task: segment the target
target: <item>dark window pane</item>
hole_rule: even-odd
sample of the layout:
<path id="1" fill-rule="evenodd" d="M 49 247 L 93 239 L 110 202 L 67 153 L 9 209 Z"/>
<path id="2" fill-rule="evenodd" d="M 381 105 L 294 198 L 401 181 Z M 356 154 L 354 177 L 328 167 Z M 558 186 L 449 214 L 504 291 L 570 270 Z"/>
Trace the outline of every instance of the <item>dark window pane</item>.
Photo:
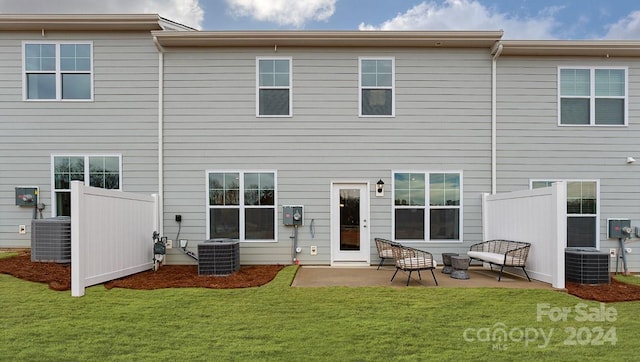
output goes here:
<path id="1" fill-rule="evenodd" d="M 289 89 L 259 89 L 259 115 L 289 115 Z"/>
<path id="2" fill-rule="evenodd" d="M 624 99 L 611 99 L 601 98 L 595 100 L 595 123 L 599 125 L 624 125 Z"/>
<path id="3" fill-rule="evenodd" d="M 567 247 L 596 247 L 596 217 L 567 217 Z"/>
<path id="4" fill-rule="evenodd" d="M 262 190 L 260 194 L 260 205 L 274 205 L 274 199 L 275 201 L 274 194 L 274 190 Z"/>
<path id="5" fill-rule="evenodd" d="M 459 240 L 459 209 L 430 209 L 430 240 Z"/>
<path id="6" fill-rule="evenodd" d="M 104 176 L 105 183 L 103 187 L 106 189 L 119 189 L 119 174 L 106 173 Z"/>
<path id="7" fill-rule="evenodd" d="M 65 173 L 61 174 L 56 174 L 55 177 L 55 189 L 70 189 L 70 184 L 69 175 L 68 173 Z"/>
<path id="8" fill-rule="evenodd" d="M 210 209 L 210 239 L 223 238 L 239 239 L 239 209 Z"/>
<path id="9" fill-rule="evenodd" d="M 570 214 L 581 214 L 581 200 L 579 199 L 568 199 L 567 202 L 567 213 Z"/>
<path id="10" fill-rule="evenodd" d="M 225 196 L 224 204 L 227 205 L 239 205 L 239 191 L 238 189 L 234 189 L 232 190 L 226 190 L 224 194 Z"/>
<path id="11" fill-rule="evenodd" d="M 251 190 L 245 190 L 244 197 L 245 197 L 244 204 L 247 205 L 259 205 L 259 190 L 255 189 Z"/>
<path id="12" fill-rule="evenodd" d="M 392 93 L 391 89 L 362 89 L 362 115 L 392 115 Z"/>
<path id="13" fill-rule="evenodd" d="M 402 240 L 424 240 L 424 209 L 395 209 L 395 238 Z"/>
<path id="14" fill-rule="evenodd" d="M 91 174 L 90 177 L 90 186 L 95 187 L 104 188 L 104 175 L 100 173 L 96 174 Z"/>
<path id="15" fill-rule="evenodd" d="M 584 214 L 596 214 L 596 200 L 594 199 L 583 199 L 582 202 L 582 208 L 581 213 Z"/>
<path id="16" fill-rule="evenodd" d="M 274 225 L 274 209 L 270 208 L 247 208 L 245 211 L 245 240 L 272 240 L 275 238 Z"/>
<path id="17" fill-rule="evenodd" d="M 561 124 L 569 125 L 573 124 L 580 125 L 586 125 L 590 124 L 589 99 L 577 98 L 561 98 Z"/>
<path id="18" fill-rule="evenodd" d="M 222 190 L 210 190 L 209 195 L 209 205 L 224 205 L 224 191 Z"/>
<path id="19" fill-rule="evenodd" d="M 56 192 L 56 216 L 71 216 L 71 205 L 70 207 L 71 199 L 71 192 Z"/>

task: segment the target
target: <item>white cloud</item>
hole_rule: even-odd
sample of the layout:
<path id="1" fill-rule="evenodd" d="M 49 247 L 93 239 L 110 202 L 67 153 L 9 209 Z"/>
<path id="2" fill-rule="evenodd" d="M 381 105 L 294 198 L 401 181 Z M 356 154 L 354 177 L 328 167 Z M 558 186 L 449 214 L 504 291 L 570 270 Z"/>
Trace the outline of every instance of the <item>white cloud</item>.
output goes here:
<path id="1" fill-rule="evenodd" d="M 627 39 L 636 39 L 636 40 L 640 38 L 640 11 L 634 11 L 624 18 L 620 20 L 616 23 L 610 25 L 607 33 L 604 38 L 609 39 L 618 39 L 622 40 Z"/>
<path id="2" fill-rule="evenodd" d="M 337 0 L 232 0 L 226 0 L 233 15 L 241 17 L 250 17 L 256 20 L 275 23 L 281 26 L 294 26 L 298 28 L 303 27 L 308 20 L 323 21 L 327 20 L 335 13 L 335 5 Z"/>
<path id="3" fill-rule="evenodd" d="M 49 14 L 114 14 L 149 13 L 158 14 L 173 21 L 192 27 L 200 29 L 204 18 L 204 12 L 200 5 L 198 0 L 55 0 L 0 0 L 0 13 Z"/>
<path id="4" fill-rule="evenodd" d="M 556 7 L 546 8 L 535 17 L 527 18 L 521 18 L 504 13 L 501 13 L 494 9 L 488 8 L 476 0 L 446 0 L 442 2 L 423 2 L 387 21 L 378 26 L 362 23 L 358 26 L 360 30 L 505 30 L 504 38 L 517 39 L 554 39 L 553 31 L 559 26 L 553 15 L 561 8 Z"/>

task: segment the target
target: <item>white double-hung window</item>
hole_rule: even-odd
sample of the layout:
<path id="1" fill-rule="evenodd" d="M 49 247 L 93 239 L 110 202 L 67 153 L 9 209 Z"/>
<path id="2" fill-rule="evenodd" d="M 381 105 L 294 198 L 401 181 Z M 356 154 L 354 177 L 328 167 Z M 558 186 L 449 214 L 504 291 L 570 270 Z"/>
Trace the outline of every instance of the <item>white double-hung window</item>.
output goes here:
<path id="1" fill-rule="evenodd" d="M 395 115 L 395 60 L 393 57 L 379 58 L 360 57 L 359 62 L 359 80 L 360 95 L 359 93 L 360 106 L 359 115 L 369 117 L 377 116 L 390 117 Z"/>
<path id="2" fill-rule="evenodd" d="M 393 176 L 394 222 L 394 239 L 402 241 L 460 241 L 462 228 L 462 172 L 394 172 Z"/>
<path id="3" fill-rule="evenodd" d="M 93 100 L 93 86 L 92 43 L 80 43 L 24 42 L 23 47 L 23 92 L 25 100 Z"/>
<path id="4" fill-rule="evenodd" d="M 55 210 L 55 216 L 71 216 L 71 182 L 76 180 L 81 181 L 87 186 L 109 189 L 121 190 L 122 180 L 121 166 L 122 162 L 121 155 L 52 155 L 53 210 Z"/>
<path id="5" fill-rule="evenodd" d="M 247 172 L 243 171 L 208 171 L 207 176 L 208 203 L 207 210 L 208 230 L 207 235 L 209 239 L 229 238 L 244 241 L 276 241 L 276 172 L 268 171 Z"/>
<path id="6" fill-rule="evenodd" d="M 257 60 L 257 108 L 256 112 L 258 117 L 288 117 L 292 116 L 292 104 L 291 100 L 292 96 L 291 75 L 291 58 L 259 58 Z"/>
<path id="7" fill-rule="evenodd" d="M 558 71 L 559 125 L 614 126 L 622 126 L 627 125 L 628 113 L 627 68 L 621 67 L 582 67 L 568 68 L 560 67 Z"/>

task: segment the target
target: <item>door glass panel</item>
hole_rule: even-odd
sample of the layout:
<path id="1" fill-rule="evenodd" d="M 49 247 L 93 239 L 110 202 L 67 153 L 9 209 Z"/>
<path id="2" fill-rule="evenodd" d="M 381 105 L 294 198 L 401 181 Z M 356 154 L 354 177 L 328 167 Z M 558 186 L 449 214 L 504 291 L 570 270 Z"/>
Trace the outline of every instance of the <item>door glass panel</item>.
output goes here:
<path id="1" fill-rule="evenodd" d="M 360 189 L 340 189 L 340 251 L 360 251 Z"/>

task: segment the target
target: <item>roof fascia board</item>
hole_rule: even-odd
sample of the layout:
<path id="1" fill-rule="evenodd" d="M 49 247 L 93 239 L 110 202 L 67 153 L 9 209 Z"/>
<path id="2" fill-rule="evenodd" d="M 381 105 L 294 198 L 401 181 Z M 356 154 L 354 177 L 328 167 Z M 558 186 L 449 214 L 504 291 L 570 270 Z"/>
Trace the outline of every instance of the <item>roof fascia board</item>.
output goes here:
<path id="1" fill-rule="evenodd" d="M 564 40 L 547 40 L 543 41 L 529 40 L 505 40 L 500 42 L 503 46 L 502 56 L 559 56 L 594 57 L 635 57 L 640 56 L 640 41 L 593 40 L 576 40 L 572 41 Z"/>
<path id="2" fill-rule="evenodd" d="M 0 31 L 16 31 L 47 30 L 84 31 L 145 31 L 162 30 L 162 18 L 155 14 L 42 14 L 0 14 Z"/>
<path id="3" fill-rule="evenodd" d="M 405 47 L 466 47 L 489 48 L 502 38 L 503 31 L 497 31 L 382 31 L 207 31 L 191 32 L 153 31 L 153 35 L 157 37 L 159 43 L 165 47 L 256 47 L 260 46 L 297 47 L 378 47 L 382 46 Z"/>

